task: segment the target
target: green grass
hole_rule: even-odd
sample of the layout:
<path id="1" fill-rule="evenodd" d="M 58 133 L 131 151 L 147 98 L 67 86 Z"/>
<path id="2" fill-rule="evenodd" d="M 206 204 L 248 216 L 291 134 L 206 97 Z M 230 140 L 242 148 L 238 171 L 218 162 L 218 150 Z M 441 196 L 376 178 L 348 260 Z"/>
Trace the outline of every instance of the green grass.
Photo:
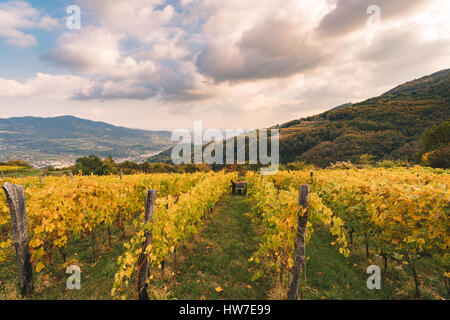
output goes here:
<path id="1" fill-rule="evenodd" d="M 111 247 L 108 246 L 106 228 L 97 228 L 95 232 L 96 234 L 95 253 L 92 252 L 92 243 L 90 237 L 75 239 L 71 240 L 68 245 L 66 251 L 67 261 L 79 266 L 81 270 L 81 290 L 67 290 L 66 285 L 67 278 L 71 275 L 66 274 L 63 265 L 63 260 L 60 254 L 53 255 L 53 264 L 47 267 L 39 273 L 34 273 L 34 293 L 31 299 L 44 300 L 68 300 L 75 299 L 98 300 L 104 300 L 111 299 L 110 293 L 113 285 L 114 277 L 118 267 L 117 262 L 117 257 L 123 253 L 124 249 L 123 244 L 126 238 L 123 238 L 119 229 L 115 228 L 112 236 Z M 7 299 L 20 299 L 16 260 L 14 255 L 0 268 L 0 280 L 3 280 Z M 0 299 L 4 299 L 2 288 L 0 287 Z"/>
<path id="2" fill-rule="evenodd" d="M 257 228 L 244 213 L 250 209 L 242 196 L 226 196 L 218 205 L 212 216 L 199 235 L 195 237 L 178 250 L 177 262 L 171 261 L 171 273 L 175 274 L 168 285 L 170 289 L 172 298 L 193 300 L 204 299 L 228 299 L 232 300 L 239 299 L 265 299 L 267 290 L 271 287 L 271 279 L 264 279 L 256 283 L 251 282 L 252 274 L 249 270 L 248 260 L 258 248 L 258 244 L 255 238 L 258 232 Z M 216 287 L 221 287 L 223 291 L 217 292 Z"/>
<path id="3" fill-rule="evenodd" d="M 332 236 L 324 231 L 317 230 L 313 234 L 307 246 L 307 257 L 309 257 L 306 267 L 306 283 L 304 274 L 302 278 L 302 294 L 304 299 L 390 299 L 394 291 L 394 287 L 382 278 L 382 286 L 381 290 L 369 290 L 366 285 L 366 280 L 370 275 L 366 273 L 367 266 L 373 264 L 358 256 L 354 256 L 347 258 L 340 254 L 337 248 L 330 245 L 333 240 Z"/>
<path id="4" fill-rule="evenodd" d="M 17 171 L 6 172 L 2 173 L 5 178 L 12 177 L 17 177 L 15 178 L 24 177 L 35 177 L 43 175 L 50 175 L 59 176 L 69 174 L 67 173 L 71 170 L 66 169 L 56 170 L 47 170 L 43 169 L 29 168 L 30 169 L 25 169 Z"/>
<path id="5" fill-rule="evenodd" d="M 301 285 L 301 294 L 303 299 L 367 300 L 416 299 L 413 280 L 409 266 L 389 260 L 388 269 L 384 272 L 382 258 L 372 253 L 368 260 L 362 245 L 355 245 L 348 259 L 338 252 L 338 248 L 329 244 L 334 241 L 332 236 L 326 231 L 316 229 L 307 245 L 306 254 L 309 258 L 306 267 L 306 281 L 303 273 Z M 417 265 L 419 274 L 421 299 L 449 299 L 444 283 L 437 275 L 427 259 L 423 258 Z M 369 290 L 365 284 L 370 275 L 366 273 L 367 267 L 374 264 L 380 267 L 382 283 L 380 290 Z"/>

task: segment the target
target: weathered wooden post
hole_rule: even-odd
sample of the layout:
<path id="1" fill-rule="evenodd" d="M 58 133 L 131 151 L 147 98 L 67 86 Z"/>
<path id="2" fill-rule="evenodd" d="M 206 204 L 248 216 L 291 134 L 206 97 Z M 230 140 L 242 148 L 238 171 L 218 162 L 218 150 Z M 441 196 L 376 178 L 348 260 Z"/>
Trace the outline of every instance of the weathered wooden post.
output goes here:
<path id="1" fill-rule="evenodd" d="M 309 213 L 310 191 L 310 187 L 307 183 L 299 186 L 298 202 L 299 206 L 307 210 L 303 214 L 298 213 L 298 218 L 297 233 L 295 241 L 294 258 L 294 266 L 292 270 L 291 280 L 290 282 L 288 294 L 288 300 L 296 300 L 298 296 L 298 288 L 300 275 L 301 271 L 306 259 L 305 256 L 305 239 L 308 217 Z"/>
<path id="2" fill-rule="evenodd" d="M 123 172 L 121 168 L 120 173 L 120 180 L 124 179 L 123 178 Z"/>
<path id="3" fill-rule="evenodd" d="M 72 180 L 74 180 L 74 177 L 72 171 L 69 171 L 69 175 Z"/>
<path id="4" fill-rule="evenodd" d="M 152 244 L 152 230 L 145 232 L 145 241 L 140 255 L 138 261 L 138 294 L 139 300 L 148 300 L 149 298 L 147 290 L 147 282 L 149 274 L 149 265 L 146 253 L 146 248 Z M 157 190 L 147 190 L 146 196 L 145 209 L 145 221 L 146 225 L 149 221 L 153 225 L 153 217 L 155 209 L 155 203 Z"/>
<path id="5" fill-rule="evenodd" d="M 24 188 L 25 187 L 17 185 L 6 183 L 2 187 L 4 189 L 10 209 L 12 230 L 18 265 L 21 292 L 23 296 L 30 296 L 33 292 L 33 285 L 32 266 L 30 260 L 29 239 L 27 231 L 26 210 L 26 204 Z"/>
<path id="6" fill-rule="evenodd" d="M 39 176 L 39 180 L 42 185 L 43 179 L 43 177 L 41 176 Z"/>
<path id="7" fill-rule="evenodd" d="M 2 170 L 1 174 L 1 178 L 4 179 L 4 172 Z"/>

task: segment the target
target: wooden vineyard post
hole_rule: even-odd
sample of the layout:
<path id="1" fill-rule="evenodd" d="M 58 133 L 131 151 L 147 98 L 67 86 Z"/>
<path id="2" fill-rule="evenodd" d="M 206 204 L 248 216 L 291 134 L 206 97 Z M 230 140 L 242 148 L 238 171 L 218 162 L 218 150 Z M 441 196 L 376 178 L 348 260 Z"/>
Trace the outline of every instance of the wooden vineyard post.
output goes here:
<path id="1" fill-rule="evenodd" d="M 70 171 L 69 170 L 69 175 L 72 180 L 74 179 L 73 173 Z"/>
<path id="2" fill-rule="evenodd" d="M 146 248 L 152 244 L 152 231 L 145 232 L 145 241 L 140 255 L 138 261 L 138 294 L 139 300 L 149 300 L 147 289 L 147 282 L 149 274 L 149 265 L 146 253 Z M 145 209 L 145 223 L 149 222 L 153 225 L 153 217 L 155 209 L 155 202 L 156 198 L 157 190 L 147 190 L 146 196 Z"/>
<path id="3" fill-rule="evenodd" d="M 42 185 L 43 179 L 43 177 L 41 176 L 39 176 L 39 180 Z"/>
<path id="4" fill-rule="evenodd" d="M 123 172 L 121 168 L 120 173 L 120 180 L 124 179 L 123 178 Z"/>
<path id="5" fill-rule="evenodd" d="M 301 271 L 306 259 L 305 256 L 305 238 L 309 211 L 310 191 L 310 187 L 307 183 L 299 186 L 298 202 L 299 206 L 307 210 L 303 214 L 299 214 L 298 217 L 297 234 L 296 234 L 294 254 L 294 266 L 292 270 L 291 280 L 290 282 L 288 294 L 288 300 L 297 300 L 298 294 L 298 290 L 299 282 Z"/>
<path id="6" fill-rule="evenodd" d="M 6 182 L 3 186 L 8 202 L 10 210 L 12 230 L 18 265 L 21 292 L 23 296 L 30 296 L 33 292 L 33 285 L 32 266 L 30 260 L 29 239 L 27 231 L 26 208 L 24 186 L 14 185 Z"/>
<path id="7" fill-rule="evenodd" d="M 1 174 L 1 178 L 4 179 L 4 172 L 2 170 Z"/>

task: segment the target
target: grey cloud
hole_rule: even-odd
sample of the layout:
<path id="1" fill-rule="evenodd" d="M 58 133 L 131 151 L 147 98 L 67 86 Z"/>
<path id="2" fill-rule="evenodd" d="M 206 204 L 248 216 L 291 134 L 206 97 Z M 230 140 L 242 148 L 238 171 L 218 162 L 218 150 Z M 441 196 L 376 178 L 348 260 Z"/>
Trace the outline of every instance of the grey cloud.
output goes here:
<path id="1" fill-rule="evenodd" d="M 160 65 L 154 73 L 146 76 L 136 75 L 131 74 L 130 77 L 125 78 L 121 77 L 116 78 L 112 77 L 108 77 L 96 80 L 94 85 L 86 90 L 80 91 L 72 98 L 78 100 L 103 99 L 135 99 L 144 100 L 158 96 L 164 101 L 187 101 L 202 100 L 211 97 L 200 90 L 196 90 L 201 85 L 201 81 L 195 71 L 195 68 L 188 63 L 178 63 L 174 62 L 172 66 Z"/>
<path id="2" fill-rule="evenodd" d="M 325 56 L 323 49 L 311 41 L 308 36 L 300 31 L 297 25 L 286 20 L 266 19 L 251 29 L 243 33 L 241 39 L 235 44 L 222 41 L 209 43 L 197 59 L 197 64 L 200 72 L 213 78 L 216 82 L 229 81 L 237 81 L 286 77 L 313 69 L 320 65 L 324 60 Z"/>
<path id="3" fill-rule="evenodd" d="M 103 80 L 98 82 L 92 87 L 86 91 L 80 91 L 75 94 L 71 99 L 78 100 L 84 100 L 103 99 L 107 100 L 122 99 L 132 99 L 145 100 L 150 98 L 156 96 L 157 92 L 157 88 L 141 83 L 124 83 L 120 81 Z"/>
<path id="4" fill-rule="evenodd" d="M 74 53 L 67 52 L 63 52 L 59 49 L 56 49 L 44 54 L 40 58 L 45 61 L 49 63 L 57 66 L 66 68 L 72 70 L 79 71 L 83 71 L 88 70 L 91 66 L 90 62 L 86 60 L 83 56 L 78 55 Z"/>
<path id="5" fill-rule="evenodd" d="M 360 52 L 359 57 L 363 60 L 377 62 L 392 60 L 399 60 L 423 58 L 422 55 L 431 57 L 437 54 L 441 50 L 448 46 L 448 40 L 447 43 L 443 40 L 422 40 L 420 36 L 416 30 L 412 29 L 407 30 L 402 28 L 403 29 L 392 29 L 379 35 L 372 44 L 364 50 Z"/>
<path id="6" fill-rule="evenodd" d="M 367 8 L 372 5 L 376 5 L 380 7 L 381 11 L 381 19 L 384 20 L 406 15 L 418 10 L 424 6 L 434 1 L 434 0 L 355 0 L 337 0 L 336 8 L 325 16 L 321 21 L 316 31 L 320 36 L 327 37 L 343 36 L 357 30 L 365 27 L 367 19 L 368 19 Z"/>
<path id="7" fill-rule="evenodd" d="M 404 82 L 423 75 L 433 70 L 436 71 L 450 66 L 447 58 L 450 54 L 450 39 L 425 40 L 421 38 L 417 31 L 413 28 L 408 30 L 402 29 L 393 29 L 380 35 L 371 45 L 359 53 L 358 57 L 362 62 L 366 62 L 371 68 L 373 85 L 378 86 Z"/>

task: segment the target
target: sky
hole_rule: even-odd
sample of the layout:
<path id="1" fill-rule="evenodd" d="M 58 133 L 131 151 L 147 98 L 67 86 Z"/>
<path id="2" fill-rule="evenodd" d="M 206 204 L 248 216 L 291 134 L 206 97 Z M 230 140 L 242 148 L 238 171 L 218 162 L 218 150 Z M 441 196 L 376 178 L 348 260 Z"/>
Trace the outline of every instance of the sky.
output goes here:
<path id="1" fill-rule="evenodd" d="M 23 116 L 46 117 L 68 115 L 129 127 L 153 130 L 191 128 L 194 121 L 203 121 L 203 128 L 261 128 L 320 113 L 341 104 L 361 101 L 380 94 L 400 84 L 450 67 L 450 0 L 169 0 L 48 0 L 18 1 L 0 0 L 0 118 Z M 77 20 L 76 12 L 67 13 L 67 8 L 73 4 L 80 9 L 80 28 L 72 28 Z"/>

